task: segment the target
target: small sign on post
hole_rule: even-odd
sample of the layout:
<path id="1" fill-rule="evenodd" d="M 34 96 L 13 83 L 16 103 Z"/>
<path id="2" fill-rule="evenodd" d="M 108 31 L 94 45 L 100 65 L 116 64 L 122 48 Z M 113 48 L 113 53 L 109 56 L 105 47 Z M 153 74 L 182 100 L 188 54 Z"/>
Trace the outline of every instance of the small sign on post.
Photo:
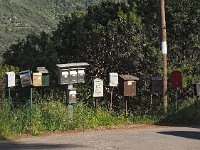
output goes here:
<path id="1" fill-rule="evenodd" d="M 94 88 L 93 97 L 96 97 L 95 104 L 95 108 L 97 113 L 98 105 L 98 99 L 96 98 L 101 97 L 103 97 L 103 80 L 98 78 L 94 79 Z"/>

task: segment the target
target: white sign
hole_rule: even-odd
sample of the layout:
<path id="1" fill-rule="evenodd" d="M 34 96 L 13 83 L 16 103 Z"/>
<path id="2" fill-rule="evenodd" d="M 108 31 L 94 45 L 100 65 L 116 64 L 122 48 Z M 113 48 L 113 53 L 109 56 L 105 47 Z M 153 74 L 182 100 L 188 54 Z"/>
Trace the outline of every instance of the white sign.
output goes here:
<path id="1" fill-rule="evenodd" d="M 167 43 L 168 42 L 164 41 L 162 43 L 162 52 L 163 54 L 167 54 Z"/>
<path id="2" fill-rule="evenodd" d="M 117 87 L 118 85 L 118 73 L 109 73 L 109 86 L 113 87 Z"/>
<path id="3" fill-rule="evenodd" d="M 93 97 L 103 97 L 103 80 L 97 78 L 95 79 L 94 80 L 94 88 Z"/>
<path id="4" fill-rule="evenodd" d="M 15 73 L 13 72 L 6 72 L 7 78 L 7 86 L 10 87 L 14 87 L 15 85 Z"/>

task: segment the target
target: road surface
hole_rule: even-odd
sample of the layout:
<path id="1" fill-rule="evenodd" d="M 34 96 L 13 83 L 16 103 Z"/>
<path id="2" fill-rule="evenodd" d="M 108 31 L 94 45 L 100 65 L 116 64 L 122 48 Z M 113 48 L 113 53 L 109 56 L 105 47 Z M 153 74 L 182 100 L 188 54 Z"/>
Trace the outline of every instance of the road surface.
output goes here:
<path id="1" fill-rule="evenodd" d="M 91 130 L 83 132 L 78 132 L 58 134 L 54 134 L 42 136 L 31 137 L 21 138 L 17 140 L 9 141 L 5 141 L 0 143 L 0 150 L 200 150 L 200 127 L 162 127 L 142 127 L 136 128 L 128 127 L 106 130 Z"/>

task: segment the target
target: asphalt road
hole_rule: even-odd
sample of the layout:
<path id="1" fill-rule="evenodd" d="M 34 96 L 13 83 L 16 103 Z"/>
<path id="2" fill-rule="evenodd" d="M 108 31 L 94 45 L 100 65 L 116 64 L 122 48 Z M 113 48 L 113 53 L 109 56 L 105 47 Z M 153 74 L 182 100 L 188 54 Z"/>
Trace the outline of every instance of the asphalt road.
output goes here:
<path id="1" fill-rule="evenodd" d="M 0 150 L 200 150 L 200 127 L 147 127 L 143 128 L 125 128 L 121 129 L 101 130 L 93 130 L 89 131 L 72 133 L 56 134 L 37 137 L 28 137 L 12 141 L 4 142 L 0 144 Z"/>

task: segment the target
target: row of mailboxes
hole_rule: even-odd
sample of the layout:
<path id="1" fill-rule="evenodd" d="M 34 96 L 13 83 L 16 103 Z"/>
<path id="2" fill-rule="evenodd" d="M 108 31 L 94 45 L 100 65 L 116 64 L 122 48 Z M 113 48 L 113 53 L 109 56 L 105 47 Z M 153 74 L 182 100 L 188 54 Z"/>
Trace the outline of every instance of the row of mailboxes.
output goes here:
<path id="1" fill-rule="evenodd" d="M 47 70 L 43 67 L 38 67 L 37 70 L 38 71 L 40 72 L 34 73 L 33 72 L 31 76 L 31 71 L 29 70 L 27 70 L 19 72 L 20 82 L 21 80 L 21 86 L 23 87 L 27 87 L 32 85 L 35 86 L 49 86 L 49 77 L 48 70 Z M 11 87 L 15 86 L 15 83 L 16 79 L 15 81 L 16 76 L 14 72 L 6 72 L 6 83 L 7 87 Z"/>
<path id="2" fill-rule="evenodd" d="M 136 96 L 136 81 L 140 79 L 136 77 L 131 75 L 120 75 L 119 81 L 119 85 L 120 91 L 123 96 Z M 95 79 L 94 80 L 94 88 L 93 97 L 103 97 L 103 80 L 98 78 L 97 78 Z M 111 73 L 110 75 L 110 79 L 109 86 L 115 87 L 118 86 L 118 74 L 116 73 Z"/>
<path id="3" fill-rule="evenodd" d="M 43 67 L 38 67 L 37 70 L 39 72 L 32 73 L 32 78 L 31 76 L 31 72 L 30 70 L 26 70 L 18 73 L 20 74 L 20 79 L 22 87 L 32 86 L 30 85 L 32 85 L 36 87 L 39 86 L 49 86 L 49 77 L 48 70 L 47 70 Z"/>

